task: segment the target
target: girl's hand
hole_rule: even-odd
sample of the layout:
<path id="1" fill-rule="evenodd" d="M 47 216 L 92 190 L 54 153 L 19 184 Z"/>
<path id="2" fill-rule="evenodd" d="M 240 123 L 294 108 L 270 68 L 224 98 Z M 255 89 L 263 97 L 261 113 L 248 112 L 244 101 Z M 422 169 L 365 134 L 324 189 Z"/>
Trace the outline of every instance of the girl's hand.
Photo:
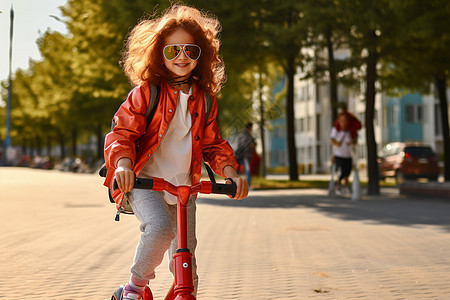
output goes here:
<path id="1" fill-rule="evenodd" d="M 333 144 L 338 147 L 341 147 L 342 143 L 342 141 L 340 142 L 336 140 L 333 138 L 331 140 L 332 144 Z"/>
<path id="2" fill-rule="evenodd" d="M 248 184 L 246 180 L 238 176 L 235 169 L 234 168 L 230 166 L 226 166 L 223 171 L 227 178 L 229 178 L 233 180 L 236 184 L 236 195 L 233 197 L 229 197 L 238 200 L 244 199 L 248 194 Z M 227 184 L 231 184 L 231 180 L 227 180 L 226 182 Z"/>
<path id="3" fill-rule="evenodd" d="M 248 194 L 248 184 L 246 180 L 240 177 L 233 177 L 235 178 L 229 177 L 226 182 L 227 184 L 231 184 L 232 182 L 228 179 L 232 179 L 236 184 L 236 193 L 234 197 L 228 196 L 231 198 L 238 200 L 244 199 Z"/>
<path id="4" fill-rule="evenodd" d="M 132 163 L 130 159 L 126 158 L 123 158 L 119 160 L 118 164 L 118 168 L 116 169 L 114 179 L 116 180 L 119 190 L 124 193 L 130 192 L 133 188 L 135 179 L 135 175 L 131 167 Z"/>

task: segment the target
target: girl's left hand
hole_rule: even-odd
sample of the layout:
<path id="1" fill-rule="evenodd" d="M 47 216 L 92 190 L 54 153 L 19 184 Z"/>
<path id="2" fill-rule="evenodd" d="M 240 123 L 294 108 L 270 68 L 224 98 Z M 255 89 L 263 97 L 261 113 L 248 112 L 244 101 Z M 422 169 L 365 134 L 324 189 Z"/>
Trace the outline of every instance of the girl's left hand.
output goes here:
<path id="1" fill-rule="evenodd" d="M 245 199 L 243 198 L 247 197 L 249 188 L 246 180 L 238 176 L 237 172 L 236 171 L 232 166 L 228 165 L 223 170 L 224 173 L 226 177 L 232 179 L 236 184 L 236 195 L 233 197 L 229 197 L 238 200 Z M 227 180 L 227 184 L 231 184 L 231 180 Z"/>
<path id="2" fill-rule="evenodd" d="M 236 177 L 228 177 L 231 179 L 236 183 L 236 194 L 234 197 L 228 196 L 231 198 L 238 200 L 244 199 L 248 194 L 248 184 L 246 180 L 238 176 L 234 176 Z M 227 184 L 231 184 L 232 183 L 231 180 L 228 179 L 226 182 Z"/>

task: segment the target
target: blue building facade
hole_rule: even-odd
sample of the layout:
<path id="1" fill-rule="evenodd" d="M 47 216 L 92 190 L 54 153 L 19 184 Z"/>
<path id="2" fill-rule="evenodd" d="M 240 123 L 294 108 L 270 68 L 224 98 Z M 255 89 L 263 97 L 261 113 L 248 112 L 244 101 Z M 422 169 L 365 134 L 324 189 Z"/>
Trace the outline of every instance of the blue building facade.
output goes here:
<path id="1" fill-rule="evenodd" d="M 271 167 L 286 166 L 287 164 L 287 153 L 286 130 L 286 119 L 284 113 L 281 117 L 270 121 L 272 129 L 270 131 L 268 140 L 269 142 L 269 160 L 267 166 Z M 277 94 L 283 90 L 286 82 L 286 77 L 281 77 L 278 81 L 273 88 L 272 93 L 272 99 L 274 99 Z M 282 103 L 285 105 L 285 98 Z"/>
<path id="2" fill-rule="evenodd" d="M 398 98 L 388 98 L 388 109 L 389 119 L 388 125 L 389 141 L 391 142 L 398 141 L 396 142 L 423 141 L 423 122 L 424 115 L 423 111 L 422 98 L 421 94 L 407 94 Z"/>

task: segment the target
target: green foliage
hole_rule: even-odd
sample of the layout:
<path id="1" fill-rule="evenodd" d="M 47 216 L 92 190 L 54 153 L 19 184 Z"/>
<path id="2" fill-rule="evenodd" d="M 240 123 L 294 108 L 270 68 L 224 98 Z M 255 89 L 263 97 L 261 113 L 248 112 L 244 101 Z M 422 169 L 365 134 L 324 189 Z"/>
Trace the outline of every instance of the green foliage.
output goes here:
<path id="1" fill-rule="evenodd" d="M 448 74 L 450 67 L 450 55 L 448 55 L 450 46 L 450 35 L 448 29 L 448 21 L 450 13 L 450 2 L 443 0 L 426 1 L 412 0 L 410 1 L 394 1 L 390 2 L 390 6 L 397 11 L 397 17 L 399 24 L 404 24 L 398 29 L 396 38 L 392 40 L 392 51 L 389 52 L 383 65 L 383 72 L 382 83 L 385 90 L 394 90 L 402 88 L 420 92 L 429 92 L 429 88 L 434 79 L 434 76 L 441 74 Z"/>

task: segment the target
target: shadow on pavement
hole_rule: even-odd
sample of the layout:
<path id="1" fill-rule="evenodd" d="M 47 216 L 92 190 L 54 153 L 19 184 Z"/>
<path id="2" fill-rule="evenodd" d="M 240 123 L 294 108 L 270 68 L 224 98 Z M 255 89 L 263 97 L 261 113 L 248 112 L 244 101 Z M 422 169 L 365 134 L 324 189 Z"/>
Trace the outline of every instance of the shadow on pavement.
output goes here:
<path id="1" fill-rule="evenodd" d="M 272 191 L 266 194 L 252 195 L 241 201 L 229 199 L 208 199 L 206 195 L 202 196 L 197 200 L 199 204 L 217 205 L 221 206 L 241 208 L 260 208 L 265 209 L 276 208 L 280 209 L 299 208 L 311 208 L 326 214 L 330 217 L 337 218 L 344 220 L 353 220 L 373 222 L 383 224 L 389 224 L 407 226 L 434 225 L 442 227 L 445 231 L 450 231 L 450 201 L 445 199 L 401 198 L 398 195 L 392 194 L 377 196 L 363 196 L 363 199 L 359 201 L 352 201 L 348 198 L 334 197 L 330 197 L 326 195 L 309 194 L 306 189 L 300 194 L 279 193 Z"/>

